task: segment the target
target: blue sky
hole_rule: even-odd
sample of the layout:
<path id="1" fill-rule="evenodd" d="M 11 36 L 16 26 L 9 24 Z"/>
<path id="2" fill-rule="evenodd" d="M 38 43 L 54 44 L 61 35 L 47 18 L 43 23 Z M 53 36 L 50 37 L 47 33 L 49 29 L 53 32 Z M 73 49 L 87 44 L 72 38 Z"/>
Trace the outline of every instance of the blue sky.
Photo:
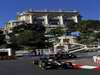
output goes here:
<path id="1" fill-rule="evenodd" d="M 83 19 L 95 19 L 100 20 L 100 0 L 1 0 L 0 3 L 0 26 L 3 26 L 5 22 L 7 22 L 9 20 L 15 19 L 16 17 L 16 12 L 21 11 L 32 8 L 35 9 L 61 9 L 72 10 L 76 10 L 80 11 L 81 15 L 82 17 L 83 15 Z"/>

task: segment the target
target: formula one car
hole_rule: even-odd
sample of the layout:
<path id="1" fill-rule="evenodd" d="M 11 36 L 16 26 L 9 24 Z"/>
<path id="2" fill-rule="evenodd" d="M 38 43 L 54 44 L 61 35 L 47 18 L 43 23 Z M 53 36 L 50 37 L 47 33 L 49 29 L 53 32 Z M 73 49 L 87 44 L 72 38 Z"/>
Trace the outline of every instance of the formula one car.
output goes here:
<path id="1" fill-rule="evenodd" d="M 65 53 L 59 53 L 50 55 L 45 55 L 38 57 L 40 56 L 34 57 L 33 62 L 34 64 L 38 65 L 40 60 L 47 60 L 51 59 L 56 60 L 56 61 L 69 59 L 76 58 L 76 56 L 75 55 L 70 53 L 71 54 Z"/>
<path id="2" fill-rule="evenodd" d="M 43 60 L 39 61 L 39 62 L 38 66 L 42 69 L 48 70 L 49 69 L 72 69 L 73 67 L 72 63 L 70 62 L 64 62 L 51 59 L 47 59 Z"/>

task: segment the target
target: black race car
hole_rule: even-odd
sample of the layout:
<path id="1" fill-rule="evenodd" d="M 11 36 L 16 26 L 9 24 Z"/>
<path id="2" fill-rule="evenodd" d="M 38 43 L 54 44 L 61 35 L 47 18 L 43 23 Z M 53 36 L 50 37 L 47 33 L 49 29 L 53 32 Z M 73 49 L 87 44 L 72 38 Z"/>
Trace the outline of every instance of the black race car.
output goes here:
<path id="1" fill-rule="evenodd" d="M 70 53 L 61 52 L 63 53 L 59 53 L 50 55 L 36 56 L 33 58 L 33 63 L 37 65 L 38 65 L 38 64 L 40 60 L 44 60 L 53 59 L 59 61 L 60 60 L 64 60 L 68 59 L 77 58 L 77 56 L 71 53 L 69 54 Z"/>
<path id="2" fill-rule="evenodd" d="M 39 61 L 39 62 L 38 66 L 42 69 L 47 69 L 45 70 L 52 69 L 73 69 L 73 66 L 71 62 L 64 62 L 51 59 L 47 59 L 43 60 Z"/>
<path id="3" fill-rule="evenodd" d="M 66 69 L 73 68 L 73 66 L 71 62 L 66 62 L 65 63 L 64 58 L 65 60 L 71 58 L 75 58 L 77 57 L 73 54 L 63 53 L 56 53 L 58 54 L 46 55 L 35 57 L 34 56 L 33 62 L 36 66 L 37 65 L 42 69 Z"/>

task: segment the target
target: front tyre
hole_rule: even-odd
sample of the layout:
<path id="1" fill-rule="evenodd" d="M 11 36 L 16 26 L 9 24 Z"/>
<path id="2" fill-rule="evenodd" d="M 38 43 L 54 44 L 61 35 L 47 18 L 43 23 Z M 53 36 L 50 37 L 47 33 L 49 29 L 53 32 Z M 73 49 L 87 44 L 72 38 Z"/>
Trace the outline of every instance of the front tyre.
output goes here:
<path id="1" fill-rule="evenodd" d="M 41 62 L 39 62 L 38 67 L 42 69 L 42 70 L 46 69 L 44 68 L 45 64 L 46 63 Z"/>

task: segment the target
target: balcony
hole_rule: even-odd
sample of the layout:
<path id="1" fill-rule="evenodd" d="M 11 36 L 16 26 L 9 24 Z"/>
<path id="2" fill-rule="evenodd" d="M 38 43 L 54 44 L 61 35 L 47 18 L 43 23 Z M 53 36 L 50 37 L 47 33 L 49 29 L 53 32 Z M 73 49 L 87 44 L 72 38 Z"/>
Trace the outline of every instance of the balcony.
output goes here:
<path id="1" fill-rule="evenodd" d="M 54 28 L 62 26 L 60 25 L 53 25 L 49 24 L 48 27 L 50 28 Z"/>

